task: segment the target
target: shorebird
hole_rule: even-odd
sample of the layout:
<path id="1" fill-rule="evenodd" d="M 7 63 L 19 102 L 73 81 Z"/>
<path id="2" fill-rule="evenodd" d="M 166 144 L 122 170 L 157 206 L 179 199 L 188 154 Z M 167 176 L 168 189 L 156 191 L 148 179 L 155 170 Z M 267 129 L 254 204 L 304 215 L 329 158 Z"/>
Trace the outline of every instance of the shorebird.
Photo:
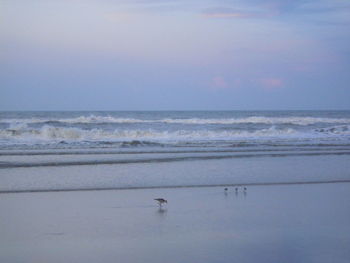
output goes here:
<path id="1" fill-rule="evenodd" d="M 157 201 L 160 207 L 163 205 L 161 204 L 167 203 L 167 200 L 166 200 L 162 198 L 157 198 L 153 200 Z"/>

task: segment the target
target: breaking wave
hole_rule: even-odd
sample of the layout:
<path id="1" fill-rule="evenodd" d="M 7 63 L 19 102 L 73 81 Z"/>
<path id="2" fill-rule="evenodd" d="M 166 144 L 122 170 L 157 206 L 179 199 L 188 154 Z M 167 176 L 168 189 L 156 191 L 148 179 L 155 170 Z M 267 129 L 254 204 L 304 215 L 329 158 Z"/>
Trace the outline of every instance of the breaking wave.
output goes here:
<path id="1" fill-rule="evenodd" d="M 4 119 L 0 120 L 0 123 L 9 124 L 23 123 L 24 124 L 34 124 L 38 123 L 45 124 L 59 123 L 78 124 L 85 124 L 118 123 L 122 124 L 150 123 L 182 124 L 202 125 L 209 124 L 219 124 L 223 125 L 242 124 L 268 124 L 272 125 L 277 124 L 283 124 L 302 125 L 302 126 L 320 123 L 339 124 L 350 124 L 350 118 L 332 118 L 310 117 L 272 117 L 254 116 L 243 118 L 178 118 L 146 119 L 124 118 L 120 118 L 109 116 L 99 116 L 91 115 L 89 116 L 81 116 L 74 118 L 39 118 L 17 119 Z"/>
<path id="2" fill-rule="evenodd" d="M 56 127 L 49 125 L 45 125 L 40 128 L 31 128 L 26 125 L 13 125 L 7 129 L 0 129 L 0 140 L 4 143 L 27 143 L 31 144 L 40 143 L 52 143 L 63 142 L 67 143 L 84 142 L 95 142 L 112 144 L 116 142 L 129 145 L 130 146 L 149 145 L 168 142 L 192 142 L 205 141 L 209 142 L 222 141 L 235 141 L 242 140 L 246 141 L 270 139 L 280 139 L 295 140 L 306 139 L 329 138 L 342 138 L 349 139 L 350 131 L 350 125 L 344 125 L 325 128 L 320 128 L 303 132 L 290 128 L 277 128 L 273 126 L 264 129 L 254 130 L 204 130 L 195 129 L 189 130 L 180 130 L 166 131 L 150 129 L 133 129 L 127 130 L 123 129 L 105 130 L 96 128 L 92 129 L 84 129 L 69 127 Z"/>
<path id="3" fill-rule="evenodd" d="M 150 140 L 211 140 L 230 139 L 250 137 L 262 137 L 285 136 L 289 136 L 298 133 L 292 129 L 277 129 L 273 126 L 267 129 L 263 129 L 255 131 L 236 130 L 226 131 L 194 130 L 159 131 L 150 129 L 146 130 L 121 130 L 117 129 L 113 131 L 109 131 L 98 129 L 85 130 L 77 128 L 73 128 L 57 127 L 46 125 L 39 129 L 33 129 L 23 125 L 22 125 L 8 129 L 0 130 L 0 139 L 47 140 L 89 140 L 93 141 L 106 140 Z"/>
<path id="4" fill-rule="evenodd" d="M 217 147 L 240 144 L 253 145 L 260 145 L 268 141 L 280 143 L 285 142 L 298 145 L 304 141 L 316 143 L 332 142 L 347 144 L 350 140 L 350 114 L 308 113 L 291 113 L 275 113 L 269 112 L 264 116 L 253 113 L 249 116 L 245 113 L 234 113 L 230 115 L 226 112 L 145 112 L 140 113 L 130 112 L 100 113 L 78 113 L 64 112 L 42 113 L 20 113 L 2 114 L 0 120 L 0 146 L 7 149 L 14 148 L 50 145 L 64 148 L 85 147 L 98 148 L 150 146 L 176 146 L 195 147 L 200 146 Z"/>

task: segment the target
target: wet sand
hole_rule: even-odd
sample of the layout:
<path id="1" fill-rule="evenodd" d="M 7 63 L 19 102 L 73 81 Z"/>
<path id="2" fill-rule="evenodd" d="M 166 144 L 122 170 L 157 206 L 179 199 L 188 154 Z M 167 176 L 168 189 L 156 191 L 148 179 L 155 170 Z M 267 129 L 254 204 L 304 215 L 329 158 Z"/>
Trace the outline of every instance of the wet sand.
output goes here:
<path id="1" fill-rule="evenodd" d="M 332 184 L 314 184 L 249 186 L 245 194 L 242 187 L 236 194 L 234 187 L 229 187 L 226 195 L 223 187 L 177 188 L 56 192 L 16 193 L 0 194 L 0 262 L 159 262 L 317 262 L 350 262 L 350 183 L 334 183 Z M 161 209 L 153 199 L 161 196 L 169 201 Z"/>

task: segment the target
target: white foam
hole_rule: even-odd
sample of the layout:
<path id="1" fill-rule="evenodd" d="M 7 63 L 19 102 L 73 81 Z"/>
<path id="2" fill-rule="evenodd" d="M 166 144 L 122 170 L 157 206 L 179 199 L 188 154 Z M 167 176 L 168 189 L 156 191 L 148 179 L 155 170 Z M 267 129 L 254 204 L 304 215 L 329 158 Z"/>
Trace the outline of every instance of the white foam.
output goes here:
<path id="1" fill-rule="evenodd" d="M 48 125 L 44 125 L 41 129 L 34 129 L 23 126 L 24 128 L 0 130 L 0 139 L 4 140 L 37 141 L 59 141 L 63 140 L 68 141 L 116 141 L 137 140 L 160 141 L 187 141 L 210 140 L 232 140 L 245 138 L 250 139 L 248 138 L 293 137 L 297 137 L 301 135 L 298 132 L 292 129 L 277 129 L 273 126 L 267 129 L 263 129 L 255 131 L 237 130 L 224 131 L 199 130 L 187 130 L 165 131 L 159 131 L 150 129 L 144 130 L 125 130 L 117 129 L 113 131 L 108 131 L 100 129 L 85 130 L 77 128 L 70 128 L 56 127 Z"/>
<path id="2" fill-rule="evenodd" d="M 18 119 L 2 119 L 0 122 L 9 124 L 18 123 L 30 124 L 37 123 L 58 122 L 74 124 L 77 123 L 138 123 L 157 123 L 180 124 L 192 124 L 196 125 L 213 124 L 220 124 L 224 125 L 237 124 L 270 124 L 268 125 L 281 124 L 306 125 L 319 123 L 342 124 L 350 124 L 350 118 L 332 118 L 310 117 L 272 117 L 254 116 L 243 118 L 194 118 L 174 119 L 170 118 L 156 119 L 119 118 L 110 116 L 99 116 L 91 115 L 89 116 L 81 116 L 74 118 L 40 118 Z"/>
<path id="3" fill-rule="evenodd" d="M 32 145 L 39 143 L 55 143 L 63 141 L 68 143 L 75 142 L 107 142 L 144 141 L 160 143 L 167 142 L 173 143 L 207 141 L 249 141 L 262 141 L 266 139 L 299 140 L 308 139 L 342 139 L 349 140 L 350 130 L 350 125 L 340 125 L 300 131 L 290 128 L 283 128 L 273 125 L 266 129 L 250 130 L 227 130 L 190 129 L 166 130 L 144 129 L 126 129 L 104 130 L 99 128 L 89 129 L 84 129 L 69 127 L 57 127 L 50 125 L 44 125 L 40 128 L 33 128 L 21 123 L 10 124 L 9 129 L 0 129 L 0 144 L 23 143 Z"/>
<path id="4" fill-rule="evenodd" d="M 189 124 L 271 124 L 269 125 L 278 124 L 285 124 L 304 125 L 308 125 L 318 123 L 350 123 L 350 119 L 340 118 L 326 118 L 304 117 L 259 117 L 255 116 L 253 117 L 242 118 L 208 119 L 193 118 L 189 119 L 164 119 L 159 121 L 162 122 L 168 123 Z"/>
<path id="5" fill-rule="evenodd" d="M 82 116 L 75 118 L 65 119 L 61 119 L 57 120 L 60 122 L 72 123 L 145 123 L 154 122 L 151 120 L 145 120 L 130 118 L 117 118 L 109 116 L 97 116 L 92 115 L 88 116 Z"/>

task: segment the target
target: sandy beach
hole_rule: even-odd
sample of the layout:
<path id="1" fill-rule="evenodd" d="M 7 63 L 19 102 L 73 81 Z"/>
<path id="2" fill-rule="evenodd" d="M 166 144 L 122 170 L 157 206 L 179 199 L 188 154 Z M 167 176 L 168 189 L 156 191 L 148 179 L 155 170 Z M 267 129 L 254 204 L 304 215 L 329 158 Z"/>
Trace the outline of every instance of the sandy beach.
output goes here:
<path id="1" fill-rule="evenodd" d="M 348 204 L 350 197 L 350 183 L 334 183 L 332 184 L 309 184 L 262 186 L 249 186 L 245 194 L 241 186 L 236 194 L 234 187 L 229 187 L 227 193 L 220 187 L 152 189 L 22 193 L 0 194 L 0 262 L 156 262 L 319 262 L 350 262 L 350 208 Z M 168 202 L 161 209 L 153 199 L 159 197 L 167 198 Z"/>

